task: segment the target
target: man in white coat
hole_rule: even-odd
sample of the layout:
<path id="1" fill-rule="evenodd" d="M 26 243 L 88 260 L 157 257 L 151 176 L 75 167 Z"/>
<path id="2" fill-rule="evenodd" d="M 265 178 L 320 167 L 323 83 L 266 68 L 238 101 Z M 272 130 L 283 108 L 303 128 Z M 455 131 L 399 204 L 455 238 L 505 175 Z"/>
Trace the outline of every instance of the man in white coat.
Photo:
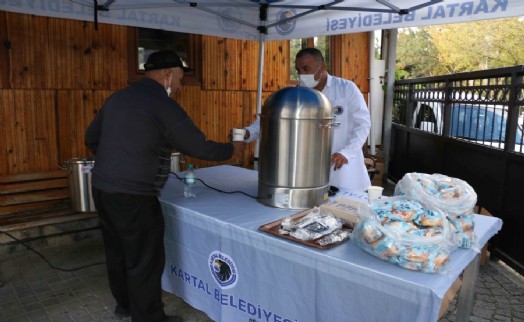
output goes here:
<path id="1" fill-rule="evenodd" d="M 371 184 L 364 161 L 362 148 L 367 139 L 371 125 L 370 114 L 362 94 L 358 88 L 352 81 L 332 76 L 327 73 L 322 53 L 317 48 L 304 48 L 296 54 L 295 67 L 298 72 L 301 86 L 312 88 L 322 92 L 329 100 L 334 108 L 335 122 L 340 122 L 339 126 L 334 128 L 334 132 L 332 148 L 332 164 L 329 183 L 333 186 L 353 191 L 365 191 Z M 245 142 L 251 142 L 258 139 L 260 132 L 260 122 L 258 120 L 246 127 Z"/>

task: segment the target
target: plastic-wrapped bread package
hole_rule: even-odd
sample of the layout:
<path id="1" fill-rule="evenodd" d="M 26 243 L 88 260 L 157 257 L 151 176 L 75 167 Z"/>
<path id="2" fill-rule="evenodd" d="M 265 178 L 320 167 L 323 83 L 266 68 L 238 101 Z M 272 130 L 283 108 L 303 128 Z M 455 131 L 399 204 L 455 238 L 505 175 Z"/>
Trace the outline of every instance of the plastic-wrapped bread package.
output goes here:
<path id="1" fill-rule="evenodd" d="M 466 182 L 460 179 L 440 174 L 408 173 L 397 183 L 395 190 L 395 196 L 402 195 L 407 196 L 422 203 L 430 208 L 437 208 L 443 210 L 447 215 L 454 235 L 454 239 L 458 247 L 465 248 L 471 248 L 480 251 L 477 242 L 477 238 L 474 232 L 474 208 L 477 202 L 477 195 L 472 187 Z"/>
<path id="2" fill-rule="evenodd" d="M 449 264 L 449 254 L 456 248 L 449 223 L 444 212 L 437 209 L 427 209 L 418 202 L 404 196 L 396 196 L 391 198 L 376 200 L 359 208 L 359 221 L 354 228 L 351 240 L 357 244 L 363 250 L 379 258 L 408 269 L 432 273 L 444 273 Z"/>

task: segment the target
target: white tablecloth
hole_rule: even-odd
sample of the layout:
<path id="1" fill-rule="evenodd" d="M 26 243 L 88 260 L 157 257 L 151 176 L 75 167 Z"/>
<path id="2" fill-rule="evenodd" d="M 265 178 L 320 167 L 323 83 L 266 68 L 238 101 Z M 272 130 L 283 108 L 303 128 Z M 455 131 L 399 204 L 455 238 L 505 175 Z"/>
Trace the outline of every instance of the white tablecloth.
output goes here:
<path id="1" fill-rule="evenodd" d="M 449 269 L 443 274 L 433 274 L 411 271 L 383 261 L 364 252 L 350 241 L 327 250 L 316 249 L 259 231 L 259 226 L 301 211 L 279 209 L 262 205 L 253 198 L 240 194 L 227 194 L 213 190 L 198 182 L 196 189 L 197 198 L 183 198 L 183 183 L 171 175 L 160 197 L 166 224 L 165 244 L 166 250 L 166 265 L 162 281 L 162 289 L 181 297 L 192 306 L 207 313 L 213 320 L 226 322 L 243 321 L 301 322 L 366 321 L 436 321 L 444 295 L 464 269 L 479 253 L 460 248 L 451 254 Z M 227 191 L 241 191 L 254 196 L 257 192 L 258 175 L 256 171 L 230 166 L 219 166 L 196 170 L 196 176 L 210 186 Z M 500 230 L 502 223 L 499 218 L 475 215 L 475 229 L 481 246 Z M 216 258 L 231 268 L 222 281 L 214 266 Z"/>

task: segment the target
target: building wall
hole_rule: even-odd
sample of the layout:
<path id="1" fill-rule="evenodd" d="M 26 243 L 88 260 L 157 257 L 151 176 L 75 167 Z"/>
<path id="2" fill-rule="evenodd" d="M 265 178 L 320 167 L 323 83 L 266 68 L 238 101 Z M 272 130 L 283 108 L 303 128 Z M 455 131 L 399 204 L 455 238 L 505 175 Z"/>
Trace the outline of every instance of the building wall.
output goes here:
<path id="1" fill-rule="evenodd" d="M 62 163 L 76 157 L 88 156 L 89 152 L 83 142 L 85 129 L 108 96 L 129 83 L 128 64 L 130 57 L 128 46 L 128 35 L 135 30 L 131 27 L 102 24 L 95 30 L 93 23 L 4 12 L 0 11 L 0 37 L 2 41 L 0 48 L 0 134 L 4 139 L 0 140 L 0 189 L 0 215 L 33 209 L 27 201 L 22 208 L 9 203 L 13 183 L 23 187 L 28 185 L 17 178 L 30 178 L 34 174 L 56 173 Z M 210 140 L 227 141 L 230 129 L 234 127 L 242 127 L 252 122 L 256 116 L 256 98 L 259 42 L 201 36 L 202 59 L 200 83 L 187 85 L 174 97 Z M 368 33 L 334 36 L 336 44 L 334 56 L 339 59 L 333 74 L 354 80 L 366 95 L 368 90 Z M 263 99 L 276 90 L 290 85 L 288 77 L 290 65 L 288 41 L 274 41 L 265 43 L 263 91 Z M 207 162 L 188 158 L 187 162 L 195 163 L 198 168 L 225 163 L 251 167 L 255 148 L 253 143 L 246 150 L 242 160 L 229 160 L 225 162 Z M 50 207 L 65 200 L 40 200 L 33 205 L 40 208 Z"/>

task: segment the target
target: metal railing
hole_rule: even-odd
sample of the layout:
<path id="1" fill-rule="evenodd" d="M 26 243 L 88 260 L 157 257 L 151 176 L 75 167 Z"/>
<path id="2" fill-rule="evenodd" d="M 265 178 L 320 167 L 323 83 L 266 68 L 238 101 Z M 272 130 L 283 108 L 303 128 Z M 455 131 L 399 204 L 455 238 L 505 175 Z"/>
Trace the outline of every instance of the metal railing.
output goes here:
<path id="1" fill-rule="evenodd" d="M 524 65 L 514 67 L 417 79 L 403 80 L 397 81 L 395 85 L 393 116 L 393 123 L 440 135 L 491 147 L 495 149 L 524 153 L 523 141 L 524 137 L 524 85 L 523 81 L 524 71 Z"/>

